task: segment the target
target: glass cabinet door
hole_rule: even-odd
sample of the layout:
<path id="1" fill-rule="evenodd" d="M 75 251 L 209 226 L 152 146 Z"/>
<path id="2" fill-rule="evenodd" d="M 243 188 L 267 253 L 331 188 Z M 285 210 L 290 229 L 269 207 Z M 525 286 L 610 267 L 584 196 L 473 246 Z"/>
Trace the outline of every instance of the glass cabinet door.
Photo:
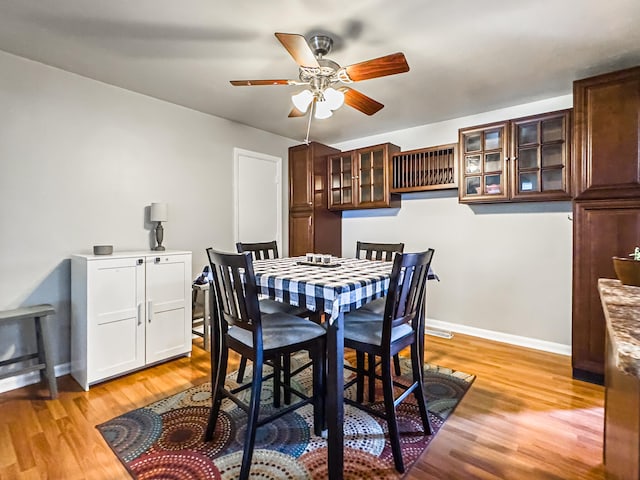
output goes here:
<path id="1" fill-rule="evenodd" d="M 354 163 L 351 152 L 343 152 L 343 154 L 329 157 L 328 162 L 328 166 L 329 208 L 354 206 L 355 202 L 354 195 L 354 182 L 355 178 L 354 171 Z"/>
<path id="2" fill-rule="evenodd" d="M 511 129 L 513 165 L 511 175 L 512 199 L 529 200 L 550 200 L 570 198 L 568 176 L 570 110 L 513 120 Z"/>
<path id="3" fill-rule="evenodd" d="M 328 187 L 328 209 L 336 210 L 376 208 L 387 208 L 399 206 L 400 194 L 390 192 L 392 155 L 400 151 L 400 147 L 390 143 L 386 143 L 345 152 L 328 157 L 328 171 L 327 175 Z"/>
<path id="4" fill-rule="evenodd" d="M 462 165 L 460 169 L 459 196 L 461 202 L 470 203 L 479 202 L 503 201 L 508 199 L 508 186 L 506 178 L 507 172 L 506 161 L 507 153 L 506 122 L 489 126 L 460 130 L 460 146 Z"/>
<path id="5" fill-rule="evenodd" d="M 360 150 L 357 152 L 358 166 L 358 173 L 357 177 L 359 198 L 358 197 L 359 206 L 364 208 L 378 206 L 384 206 L 387 202 L 388 194 L 388 184 L 385 163 L 388 156 L 385 152 L 385 147 L 381 146 L 377 148 L 369 150 Z"/>

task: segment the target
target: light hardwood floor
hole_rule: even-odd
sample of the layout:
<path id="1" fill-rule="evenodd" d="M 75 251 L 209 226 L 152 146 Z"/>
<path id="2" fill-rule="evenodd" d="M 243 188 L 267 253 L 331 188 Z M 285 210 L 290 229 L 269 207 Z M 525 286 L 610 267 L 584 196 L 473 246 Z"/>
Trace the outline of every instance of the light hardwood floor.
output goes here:
<path id="1" fill-rule="evenodd" d="M 406 477 L 407 480 L 448 479 L 603 479 L 602 450 L 603 422 L 603 388 L 571 379 L 570 358 L 456 334 L 452 340 L 426 336 L 426 361 L 477 375 L 477 379 L 459 406 Z M 0 479 L 113 479 L 128 478 L 128 474 L 94 427 L 113 417 L 208 380 L 209 362 L 206 352 L 196 346 L 192 358 L 182 358 L 95 386 L 88 392 L 83 392 L 70 376 L 59 378 L 60 397 L 54 401 L 47 400 L 47 390 L 35 385 L 0 394 Z"/>

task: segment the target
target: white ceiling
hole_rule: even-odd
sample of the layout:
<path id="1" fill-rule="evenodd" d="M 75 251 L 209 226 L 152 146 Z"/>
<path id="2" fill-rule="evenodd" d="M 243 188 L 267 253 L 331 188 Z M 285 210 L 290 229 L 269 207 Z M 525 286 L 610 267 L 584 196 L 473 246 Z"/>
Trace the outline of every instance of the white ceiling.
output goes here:
<path id="1" fill-rule="evenodd" d="M 325 0 L 321 2 L 305 0 L 133 0 L 0 0 L 0 49 L 97 80 L 299 140 L 306 136 L 306 118 L 286 118 L 291 108 L 290 97 L 300 87 L 282 86 L 232 87 L 229 79 L 296 79 L 298 67 L 273 34 L 278 32 L 307 34 L 321 32 L 333 35 L 336 45 L 329 57 L 343 66 L 400 51 L 404 53 L 411 68 L 410 72 L 356 83 L 355 88 L 386 106 L 371 118 L 345 105 L 327 120 L 313 120 L 310 139 L 333 143 L 570 93 L 574 79 L 640 64 L 640 0 Z"/>

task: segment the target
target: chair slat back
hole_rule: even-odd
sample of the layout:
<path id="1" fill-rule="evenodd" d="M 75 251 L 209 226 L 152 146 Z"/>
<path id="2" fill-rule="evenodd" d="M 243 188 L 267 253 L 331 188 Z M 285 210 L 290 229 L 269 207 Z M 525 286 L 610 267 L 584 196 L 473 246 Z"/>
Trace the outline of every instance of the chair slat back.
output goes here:
<path id="1" fill-rule="evenodd" d="M 250 253 L 233 254 L 221 252 L 208 248 L 207 252 L 213 276 L 212 282 L 215 294 L 215 310 L 219 325 L 214 325 L 218 333 L 225 333 L 230 325 L 254 332 L 255 345 L 261 344 L 261 317 L 259 307 L 256 283 L 252 260 Z"/>
<path id="2" fill-rule="evenodd" d="M 390 343 L 393 329 L 405 323 L 410 324 L 414 329 L 418 329 L 419 315 L 424 299 L 430 264 L 434 253 L 432 248 L 424 252 L 400 254 L 395 256 L 394 265 L 392 270 L 383 320 L 383 344 Z"/>
<path id="3" fill-rule="evenodd" d="M 374 243 L 357 241 L 356 250 L 356 258 L 364 258 L 369 260 L 388 261 L 392 261 L 395 254 L 403 252 L 404 247 L 404 243 L 397 243 L 393 244 L 389 243 Z"/>
<path id="4" fill-rule="evenodd" d="M 274 241 L 266 242 L 249 243 L 237 242 L 236 246 L 238 253 L 250 252 L 255 260 L 272 259 L 279 258 L 277 244 L 275 240 Z"/>

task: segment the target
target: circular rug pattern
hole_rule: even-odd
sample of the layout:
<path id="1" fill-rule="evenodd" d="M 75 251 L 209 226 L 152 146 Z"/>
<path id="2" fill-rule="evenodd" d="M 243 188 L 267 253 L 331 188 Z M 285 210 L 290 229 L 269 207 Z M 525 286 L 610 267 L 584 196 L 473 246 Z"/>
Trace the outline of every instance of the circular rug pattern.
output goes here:
<path id="1" fill-rule="evenodd" d="M 265 407 L 273 405 L 273 397 L 274 389 L 272 380 L 267 381 L 262 383 L 260 398 L 261 410 Z M 250 402 L 251 388 L 248 388 L 243 391 L 236 394 L 238 399 L 247 404 Z M 305 393 L 305 387 L 299 382 L 298 377 L 293 377 L 291 380 L 291 387 L 304 393 Z M 235 373 L 234 378 L 230 383 L 228 378 L 225 385 L 229 388 L 234 388 L 243 384 L 237 384 L 235 381 Z M 223 402 L 223 407 L 226 411 L 226 408 L 235 409 L 236 405 L 232 402 Z M 299 397 L 293 394 L 291 395 L 293 402 L 299 401 Z M 283 402 L 284 398 L 283 393 L 281 388 L 281 406 L 285 406 Z M 247 378 L 251 381 L 251 376 L 245 375 L 245 381 Z"/>
<path id="2" fill-rule="evenodd" d="M 346 404 L 344 407 L 344 422 L 343 426 L 345 447 L 347 447 L 366 452 L 375 455 L 379 455 L 383 450 L 385 446 L 385 441 L 384 432 L 379 422 L 372 416 L 361 410 Z M 296 411 L 300 416 L 304 418 L 311 436 L 307 447 L 305 453 L 321 448 L 327 447 L 327 439 L 314 435 L 313 408 L 310 404 Z"/>
<path id="3" fill-rule="evenodd" d="M 262 480 L 311 480 L 311 477 L 305 466 L 298 462 L 296 458 L 272 450 L 254 449 L 250 472 L 250 477 Z M 228 455 L 222 456 L 213 461 L 220 472 L 221 480 L 235 480 L 239 478 L 243 452 L 238 451 Z"/>
<path id="4" fill-rule="evenodd" d="M 202 407 L 184 407 L 162 414 L 163 429 L 162 433 L 152 447 L 150 451 L 174 451 L 189 450 L 206 454 L 211 457 L 227 448 L 232 438 L 233 422 L 226 412 L 220 412 L 217 419 L 213 439 L 209 442 L 205 442 L 204 438 L 208 422 L 210 408 Z"/>
<path id="5" fill-rule="evenodd" d="M 433 432 L 432 435 L 425 435 L 419 409 L 417 405 L 406 402 L 399 404 L 396 410 L 396 416 L 398 424 L 398 429 L 400 433 L 400 442 L 404 464 L 409 465 L 415 461 L 424 450 L 442 424 L 442 420 L 435 415 L 429 414 L 430 419 Z M 384 450 L 380 455 L 380 459 L 393 463 L 393 456 L 390 443 L 388 440 L 388 425 L 386 421 L 376 418 L 387 436 L 387 440 Z M 371 407 L 379 411 L 384 412 L 384 403 L 378 403 Z"/>
<path id="6" fill-rule="evenodd" d="M 144 455 L 129 464 L 129 468 L 136 476 L 137 480 L 155 480 L 159 479 L 174 480 L 189 480 L 196 479 L 219 480 L 222 478 L 220 472 L 214 463 L 206 456 L 195 452 L 187 451 L 179 451 L 177 452 L 157 452 Z"/>
<path id="7" fill-rule="evenodd" d="M 159 401 L 149 406 L 148 408 L 160 414 L 167 412 L 173 409 L 190 406 L 196 406 L 211 407 L 211 382 L 207 382 L 200 385 L 192 387 L 182 392 Z"/>
<path id="8" fill-rule="evenodd" d="M 444 418 L 448 416 L 466 391 L 468 387 L 463 380 L 459 380 L 452 376 L 438 373 L 432 372 L 426 378 L 424 384 L 424 390 L 428 408 L 431 411 L 440 415 Z"/>
<path id="9" fill-rule="evenodd" d="M 399 473 L 394 469 L 393 463 L 389 464 L 384 462 L 376 456 L 356 449 L 352 449 L 345 446 L 344 451 L 344 461 L 343 476 L 344 480 L 360 480 L 364 479 L 389 480 L 398 480 Z M 306 453 L 298 459 L 299 463 L 305 466 L 312 478 L 317 479 L 328 478 L 328 465 L 327 461 L 328 455 L 327 448 L 325 447 Z"/>
<path id="10" fill-rule="evenodd" d="M 99 427 L 101 432 L 114 451 L 126 462 L 131 461 L 146 451 L 159 437 L 163 428 L 162 420 L 160 416 L 154 412 L 146 408 L 141 408 L 125 414 L 110 421 L 107 425 L 103 425 Z"/>
<path id="11" fill-rule="evenodd" d="M 291 412 L 256 429 L 255 448 L 268 449 L 264 451 L 276 451 L 291 457 L 297 458 L 306 450 L 310 440 L 310 429 L 304 418 L 296 412 Z M 242 450 L 244 445 L 247 421 L 247 414 L 238 408 L 228 413 L 233 423 L 232 434 L 232 443 L 229 447 L 229 451 Z M 273 414 L 275 410 L 264 407 L 260 410 L 265 416 Z"/>

